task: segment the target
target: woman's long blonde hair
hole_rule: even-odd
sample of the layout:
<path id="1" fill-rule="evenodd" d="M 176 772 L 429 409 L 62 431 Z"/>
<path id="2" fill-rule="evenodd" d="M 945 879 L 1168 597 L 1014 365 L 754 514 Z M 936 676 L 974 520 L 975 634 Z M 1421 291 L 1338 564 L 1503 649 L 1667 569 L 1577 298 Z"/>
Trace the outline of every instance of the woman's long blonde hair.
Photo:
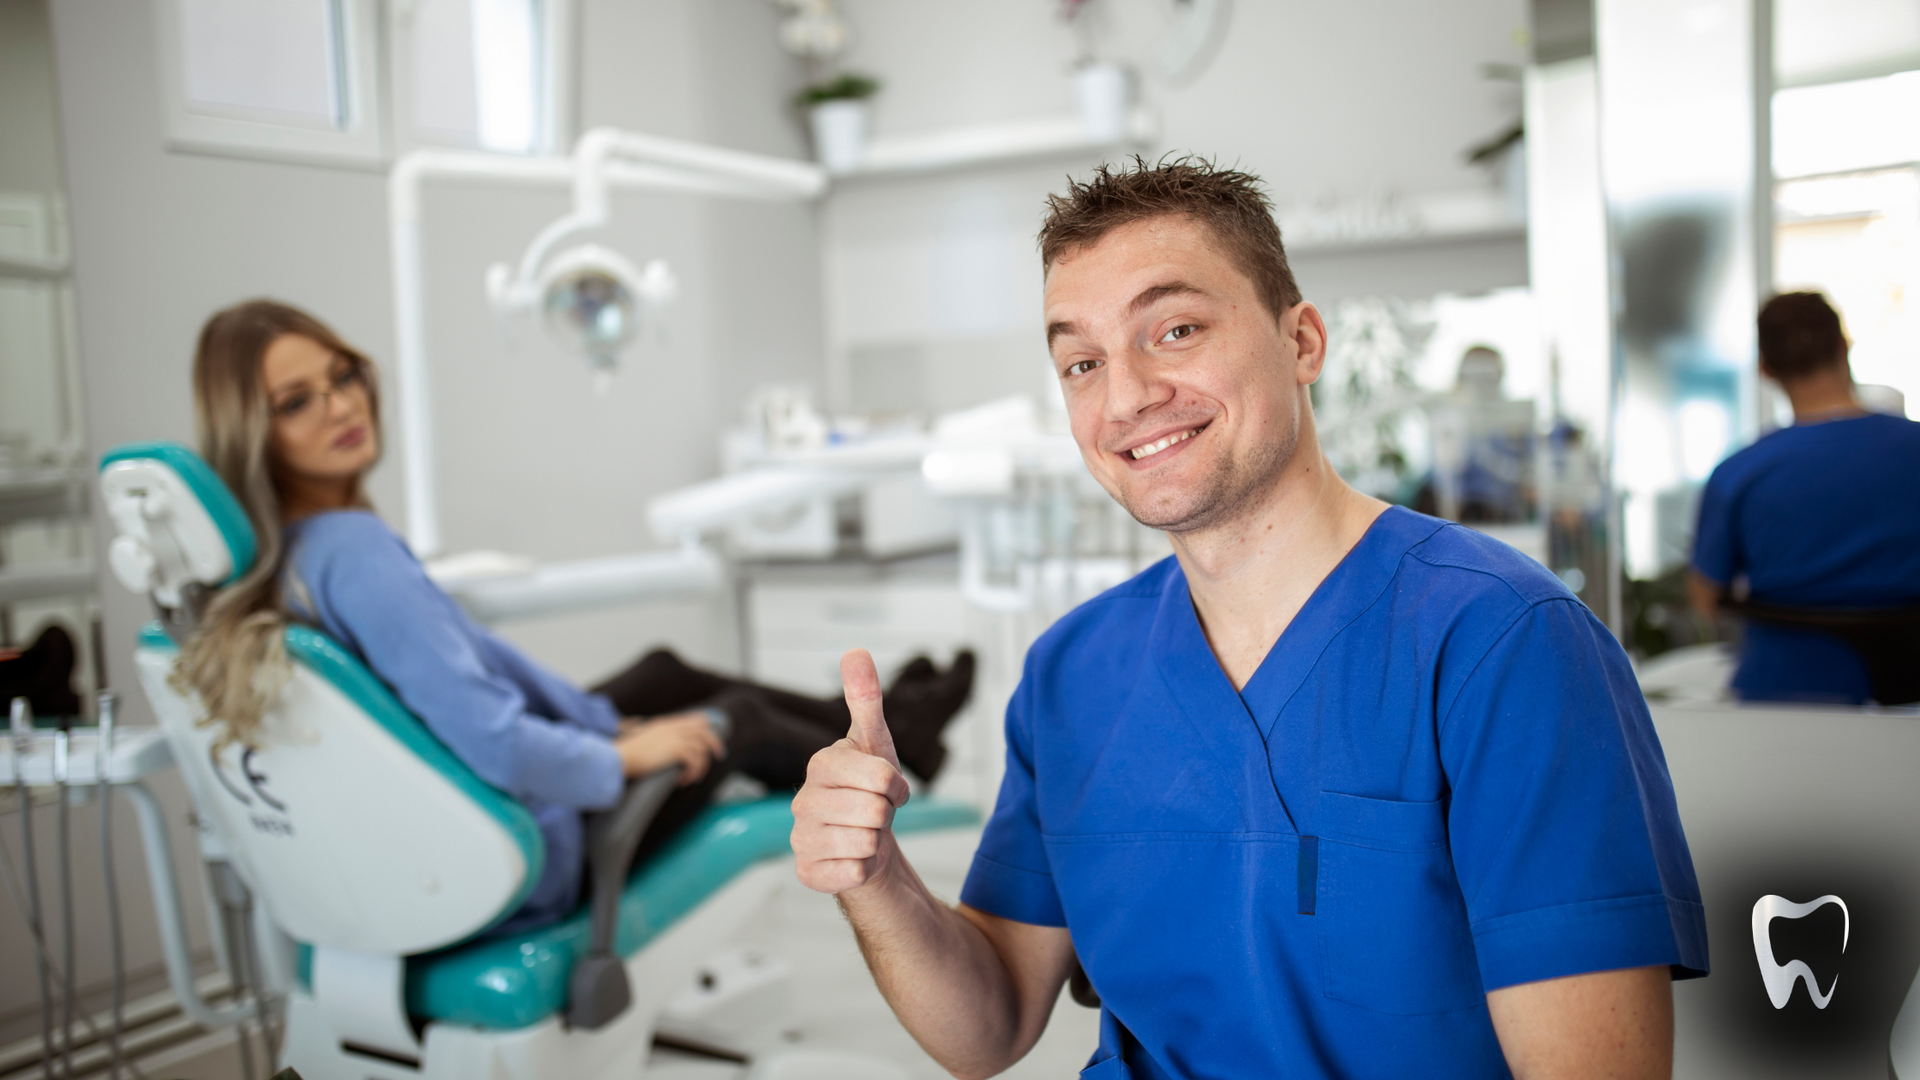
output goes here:
<path id="1" fill-rule="evenodd" d="M 367 390 L 373 434 L 380 435 L 377 376 L 371 361 L 312 315 L 286 304 L 259 298 L 217 312 L 204 324 L 195 350 L 193 377 L 196 428 L 201 455 L 225 483 L 246 512 L 256 535 L 257 556 L 247 573 L 211 596 L 183 648 L 171 680 L 178 692 L 198 694 L 205 714 L 201 723 L 222 725 L 219 747 L 236 742 L 253 746 L 262 715 L 270 709 L 290 674 L 283 635 L 290 618 L 281 593 L 286 552 L 282 533 L 281 502 L 271 450 L 272 411 L 263 375 L 263 356 L 275 339 L 288 334 L 303 336 L 353 362 Z M 357 479 L 352 497 L 355 505 L 368 505 Z"/>

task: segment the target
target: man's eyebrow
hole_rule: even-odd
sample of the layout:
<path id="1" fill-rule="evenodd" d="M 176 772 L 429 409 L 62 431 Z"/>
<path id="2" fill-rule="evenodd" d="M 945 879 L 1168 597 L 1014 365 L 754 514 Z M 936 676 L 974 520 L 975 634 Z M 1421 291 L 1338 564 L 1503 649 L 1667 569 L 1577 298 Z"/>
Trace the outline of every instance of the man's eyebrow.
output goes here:
<path id="1" fill-rule="evenodd" d="M 1184 282 L 1174 281 L 1150 287 L 1135 296 L 1128 306 L 1128 316 L 1136 315 L 1168 296 L 1189 295 L 1204 298 L 1210 296 L 1205 291 Z M 1059 336 L 1079 332 L 1078 325 L 1068 321 L 1056 321 L 1047 326 L 1047 342 L 1049 349 Z"/>
<path id="2" fill-rule="evenodd" d="M 1161 300 L 1171 296 L 1187 294 L 1202 297 L 1209 295 L 1200 289 L 1179 280 L 1150 287 L 1134 297 L 1128 308 L 1128 315 L 1136 315 Z"/>

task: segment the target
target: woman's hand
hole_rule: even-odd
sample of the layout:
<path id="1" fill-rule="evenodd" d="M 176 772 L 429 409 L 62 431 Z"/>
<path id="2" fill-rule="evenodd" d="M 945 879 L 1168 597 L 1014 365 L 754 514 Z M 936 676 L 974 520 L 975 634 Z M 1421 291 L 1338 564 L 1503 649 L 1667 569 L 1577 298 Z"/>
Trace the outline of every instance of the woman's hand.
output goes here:
<path id="1" fill-rule="evenodd" d="M 624 775 L 631 777 L 643 775 L 677 764 L 683 767 L 679 781 L 682 786 L 697 781 L 705 775 L 713 759 L 725 756 L 724 744 L 709 724 L 705 711 L 694 711 L 648 719 L 630 718 L 622 721 L 613 743 L 621 758 Z"/>

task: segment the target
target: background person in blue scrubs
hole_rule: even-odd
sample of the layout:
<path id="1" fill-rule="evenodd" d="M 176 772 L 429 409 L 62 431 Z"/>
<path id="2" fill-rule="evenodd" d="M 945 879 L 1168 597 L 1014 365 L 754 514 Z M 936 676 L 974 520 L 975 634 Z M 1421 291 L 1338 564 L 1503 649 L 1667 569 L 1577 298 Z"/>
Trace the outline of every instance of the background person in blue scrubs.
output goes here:
<path id="1" fill-rule="evenodd" d="M 1762 307 L 1757 320 L 1761 373 L 1779 384 L 1791 401 L 1795 422 L 1733 455 L 1716 467 L 1702 495 L 1689 586 L 1694 607 L 1711 620 L 1730 590 L 1754 604 L 1793 609 L 1896 610 L 1920 605 L 1920 423 L 1867 411 L 1857 400 L 1839 315 L 1819 293 L 1797 292 L 1775 296 Z M 1875 696 L 1866 661 L 1854 645 L 1834 632 L 1749 618 L 1732 689 L 1743 699 L 1863 704 Z M 1920 657 L 1908 653 L 1907 664 L 1920 666 Z"/>
<path id="2" fill-rule="evenodd" d="M 1047 336 L 1078 444 L 1091 474 L 1141 522 L 1169 531 L 1176 555 L 1069 614 L 1035 643 L 1007 715 L 1007 775 L 957 908 L 934 899 L 902 857 L 887 823 L 905 799 L 870 657 L 855 651 L 842 662 L 853 723 L 848 738 L 816 755 L 795 805 L 793 845 L 802 882 L 839 896 L 884 995 L 918 1041 L 957 1077 L 989 1077 L 1017 1061 L 1036 1042 L 1077 959 L 1102 1000 L 1101 1044 L 1082 1076 L 1121 1078 L 1424 1076 L 1663 1077 L 1671 1073 L 1673 975 L 1705 973 L 1706 939 L 1698 892 L 1662 754 L 1624 654 L 1588 611 L 1543 568 L 1480 534 L 1361 496 L 1330 470 L 1318 444 L 1308 390 L 1326 358 L 1326 326 L 1293 282 L 1268 204 L 1253 177 L 1192 160 L 1102 172 L 1055 198 L 1041 235 Z"/>

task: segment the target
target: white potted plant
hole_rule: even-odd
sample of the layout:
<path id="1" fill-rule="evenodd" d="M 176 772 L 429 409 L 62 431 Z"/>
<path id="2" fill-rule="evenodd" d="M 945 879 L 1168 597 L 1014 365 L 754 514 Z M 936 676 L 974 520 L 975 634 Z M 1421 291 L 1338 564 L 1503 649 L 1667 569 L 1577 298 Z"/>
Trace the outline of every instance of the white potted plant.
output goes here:
<path id="1" fill-rule="evenodd" d="M 877 79 L 858 73 L 844 72 L 833 78 L 807 86 L 800 91 L 796 101 L 808 114 L 817 159 L 832 173 L 843 174 L 856 170 L 864 158 L 870 125 L 869 100 L 881 87 Z"/>

